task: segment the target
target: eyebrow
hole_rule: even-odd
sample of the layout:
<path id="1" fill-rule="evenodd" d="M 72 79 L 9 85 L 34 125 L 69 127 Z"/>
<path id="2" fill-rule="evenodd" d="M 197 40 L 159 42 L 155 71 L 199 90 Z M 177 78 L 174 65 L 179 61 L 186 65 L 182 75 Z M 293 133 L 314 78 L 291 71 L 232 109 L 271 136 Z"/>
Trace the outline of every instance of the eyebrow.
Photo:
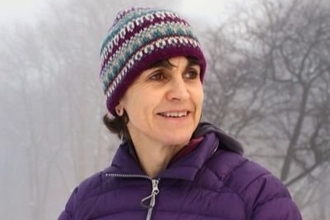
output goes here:
<path id="1" fill-rule="evenodd" d="M 147 68 L 147 69 L 158 68 L 160 67 L 168 69 L 173 69 L 171 68 L 176 67 L 174 65 L 170 63 L 168 59 L 164 59 L 166 60 L 161 60 L 157 62 L 156 62 Z M 190 67 L 196 65 L 200 65 L 200 63 L 198 59 L 191 57 L 187 57 L 188 62 L 187 67 Z"/>

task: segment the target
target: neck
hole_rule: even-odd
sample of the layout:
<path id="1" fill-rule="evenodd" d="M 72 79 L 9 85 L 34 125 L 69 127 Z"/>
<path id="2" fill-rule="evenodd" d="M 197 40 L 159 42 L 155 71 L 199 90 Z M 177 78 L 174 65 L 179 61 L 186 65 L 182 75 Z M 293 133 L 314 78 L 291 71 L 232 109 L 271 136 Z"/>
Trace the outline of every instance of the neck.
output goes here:
<path id="1" fill-rule="evenodd" d="M 175 154 L 182 149 L 185 145 L 171 146 L 157 146 L 153 144 L 146 144 L 134 143 L 134 146 L 141 166 L 147 175 L 152 178 L 158 175 L 161 171 L 165 170 L 168 165 Z"/>

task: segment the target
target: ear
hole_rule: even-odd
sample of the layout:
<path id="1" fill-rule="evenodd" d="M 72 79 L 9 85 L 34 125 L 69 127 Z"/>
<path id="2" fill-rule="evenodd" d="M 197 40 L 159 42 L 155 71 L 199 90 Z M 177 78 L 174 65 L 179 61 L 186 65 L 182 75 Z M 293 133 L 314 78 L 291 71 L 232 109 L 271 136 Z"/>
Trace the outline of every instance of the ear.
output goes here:
<path id="1" fill-rule="evenodd" d="M 122 105 L 120 104 L 118 104 L 115 108 L 115 110 L 118 116 L 123 116 L 124 112 L 124 109 Z"/>

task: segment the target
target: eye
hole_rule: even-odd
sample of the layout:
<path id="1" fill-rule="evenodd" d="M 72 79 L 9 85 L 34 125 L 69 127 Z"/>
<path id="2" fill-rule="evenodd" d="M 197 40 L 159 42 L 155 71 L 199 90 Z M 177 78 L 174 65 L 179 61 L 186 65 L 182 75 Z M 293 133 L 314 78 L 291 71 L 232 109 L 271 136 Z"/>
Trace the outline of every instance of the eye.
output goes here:
<path id="1" fill-rule="evenodd" d="M 161 71 L 156 71 L 158 72 L 154 72 L 150 75 L 149 79 L 157 81 L 160 81 L 166 79 L 166 78 L 165 74 Z"/>
<path id="2" fill-rule="evenodd" d="M 192 68 L 190 69 L 188 69 L 188 71 L 184 73 L 184 78 L 187 79 L 195 79 L 199 77 L 199 71 L 195 70 L 197 69 Z"/>

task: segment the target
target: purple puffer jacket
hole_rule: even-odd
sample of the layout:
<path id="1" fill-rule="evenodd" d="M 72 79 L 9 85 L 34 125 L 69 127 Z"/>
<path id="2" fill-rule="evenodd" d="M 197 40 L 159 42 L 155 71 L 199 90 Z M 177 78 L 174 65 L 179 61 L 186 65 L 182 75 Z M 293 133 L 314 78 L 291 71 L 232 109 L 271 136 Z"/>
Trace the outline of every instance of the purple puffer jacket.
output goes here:
<path id="1" fill-rule="evenodd" d="M 119 148 L 110 167 L 101 172 L 96 174 L 82 182 L 73 192 L 64 210 L 58 220 L 143 220 L 147 219 L 160 220 L 216 220 L 302 220 L 300 214 L 296 206 L 290 197 L 289 193 L 279 180 L 259 165 L 241 156 L 242 150 L 239 143 L 211 125 L 204 123 L 198 127 L 196 136 L 204 135 L 204 139 L 195 150 L 172 164 L 155 178 L 151 179 L 146 176 L 133 156 L 128 145 L 124 143 Z"/>

